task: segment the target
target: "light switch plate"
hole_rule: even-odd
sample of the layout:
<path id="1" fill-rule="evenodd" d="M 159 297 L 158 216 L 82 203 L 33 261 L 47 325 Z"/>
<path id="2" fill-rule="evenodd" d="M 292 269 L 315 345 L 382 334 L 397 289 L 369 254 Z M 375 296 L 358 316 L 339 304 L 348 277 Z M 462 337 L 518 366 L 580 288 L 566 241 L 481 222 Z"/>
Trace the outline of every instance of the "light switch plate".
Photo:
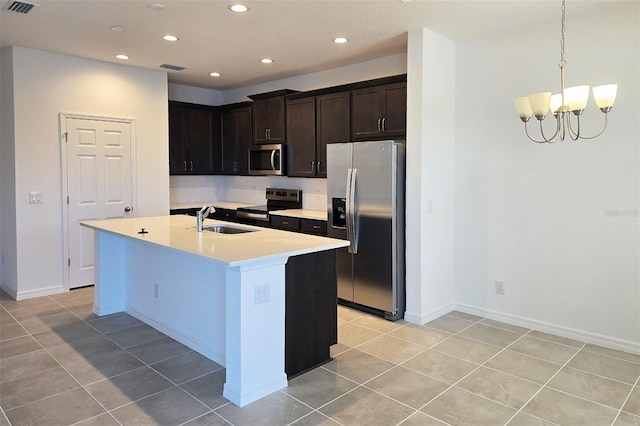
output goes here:
<path id="1" fill-rule="evenodd" d="M 42 192 L 31 191 L 30 193 L 29 191 L 29 204 L 42 204 L 42 198 L 43 200 Z"/>
<path id="2" fill-rule="evenodd" d="M 256 305 L 270 301 L 270 286 L 267 282 L 267 284 L 260 285 L 254 287 L 254 305 Z"/>

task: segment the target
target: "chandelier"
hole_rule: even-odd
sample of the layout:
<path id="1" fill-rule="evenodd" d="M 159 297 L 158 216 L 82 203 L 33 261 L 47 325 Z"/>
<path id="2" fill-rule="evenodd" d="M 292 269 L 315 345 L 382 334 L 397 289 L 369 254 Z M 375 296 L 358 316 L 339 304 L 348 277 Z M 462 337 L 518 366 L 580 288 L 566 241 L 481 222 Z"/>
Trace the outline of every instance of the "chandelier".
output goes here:
<path id="1" fill-rule="evenodd" d="M 565 0 L 562 0 L 561 12 L 562 16 L 561 25 L 561 58 L 559 63 L 560 73 L 560 93 L 554 95 L 550 92 L 537 93 L 514 99 L 515 108 L 517 113 L 524 124 L 526 136 L 535 143 L 553 143 L 559 140 L 564 140 L 567 135 L 573 140 L 584 139 L 594 139 L 603 133 L 607 125 L 607 115 L 614 103 L 617 90 L 617 84 L 610 84 L 593 87 L 593 97 L 598 107 L 604 114 L 604 126 L 600 132 L 592 136 L 585 136 L 581 134 L 580 123 L 580 117 L 584 111 L 589 97 L 589 86 L 585 85 L 565 88 Z M 554 134 L 550 137 L 545 136 L 542 122 L 550 111 L 556 119 L 556 129 Z M 527 125 L 532 115 L 538 120 L 540 127 L 540 134 L 543 140 L 536 140 L 530 136 Z M 572 112 L 576 117 L 576 128 L 574 129 L 572 119 Z"/>

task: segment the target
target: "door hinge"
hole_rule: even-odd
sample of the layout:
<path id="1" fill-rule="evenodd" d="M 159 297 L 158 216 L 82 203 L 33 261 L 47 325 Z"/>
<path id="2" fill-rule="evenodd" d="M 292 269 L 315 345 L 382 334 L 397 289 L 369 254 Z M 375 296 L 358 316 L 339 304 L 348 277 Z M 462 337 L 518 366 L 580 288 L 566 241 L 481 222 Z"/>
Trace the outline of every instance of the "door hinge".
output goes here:
<path id="1" fill-rule="evenodd" d="M 71 264 L 71 260 L 72 259 L 68 258 L 68 265 L 70 268 Z"/>
<path id="2" fill-rule="evenodd" d="M 71 204 L 70 203 L 70 197 L 68 196 L 66 197 L 67 205 Z"/>
<path id="3" fill-rule="evenodd" d="M 68 142 L 68 132 L 66 132 L 63 134 L 65 141 L 66 142 Z"/>

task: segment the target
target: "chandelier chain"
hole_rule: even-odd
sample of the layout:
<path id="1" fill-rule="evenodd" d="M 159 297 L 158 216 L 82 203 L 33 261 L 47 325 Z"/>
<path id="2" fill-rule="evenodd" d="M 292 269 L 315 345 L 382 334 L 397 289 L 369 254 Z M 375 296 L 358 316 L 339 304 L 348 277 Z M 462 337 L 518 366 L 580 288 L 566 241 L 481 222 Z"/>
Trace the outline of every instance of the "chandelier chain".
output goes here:
<path id="1" fill-rule="evenodd" d="M 565 0 L 562 1 L 561 12 L 561 54 L 560 67 L 564 67 L 566 65 L 565 56 Z"/>

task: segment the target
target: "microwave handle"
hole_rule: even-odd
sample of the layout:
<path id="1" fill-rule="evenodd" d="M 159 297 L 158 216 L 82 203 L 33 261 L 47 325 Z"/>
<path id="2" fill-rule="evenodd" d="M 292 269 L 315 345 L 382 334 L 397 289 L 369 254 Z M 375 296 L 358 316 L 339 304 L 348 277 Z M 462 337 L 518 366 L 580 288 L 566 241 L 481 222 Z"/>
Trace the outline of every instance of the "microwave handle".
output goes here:
<path id="1" fill-rule="evenodd" d="M 276 151 L 274 148 L 271 153 L 270 161 L 272 169 L 272 170 L 276 170 L 275 163 L 275 157 Z"/>

